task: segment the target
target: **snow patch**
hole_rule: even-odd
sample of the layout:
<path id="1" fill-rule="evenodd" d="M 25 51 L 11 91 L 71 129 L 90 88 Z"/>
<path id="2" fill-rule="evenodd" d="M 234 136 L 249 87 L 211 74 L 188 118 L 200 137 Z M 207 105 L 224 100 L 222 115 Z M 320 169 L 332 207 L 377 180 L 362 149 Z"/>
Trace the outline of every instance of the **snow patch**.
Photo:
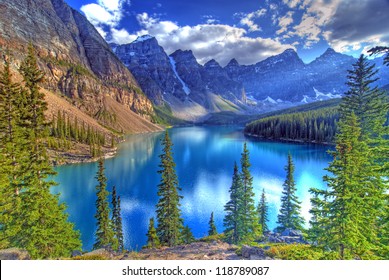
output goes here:
<path id="1" fill-rule="evenodd" d="M 188 95 L 190 94 L 190 90 L 188 86 L 186 84 L 181 78 L 178 74 L 176 68 L 176 63 L 173 57 L 169 56 L 170 64 L 171 62 L 172 69 L 175 74 L 175 75 L 182 85 L 182 87 L 185 93 Z"/>
<path id="2" fill-rule="evenodd" d="M 303 103 L 308 103 L 308 98 L 310 98 L 306 95 L 303 95 L 303 99 L 300 101 Z"/>
<path id="3" fill-rule="evenodd" d="M 135 52 L 130 52 L 129 55 L 131 56 L 135 56 Z"/>
<path id="4" fill-rule="evenodd" d="M 142 42 L 153 38 L 155 37 L 148 35 L 144 35 L 139 37 L 132 43 Z"/>
<path id="5" fill-rule="evenodd" d="M 341 98 L 341 95 L 337 94 L 333 94 L 331 93 L 325 94 L 319 91 L 314 87 L 313 88 L 314 90 L 316 95 L 316 99 L 321 100 L 323 100 L 323 96 L 325 98 L 333 99 L 334 98 Z"/>
<path id="6" fill-rule="evenodd" d="M 280 99 L 275 100 L 279 103 L 282 103 L 284 101 Z"/>
<path id="7" fill-rule="evenodd" d="M 264 102 L 268 102 L 273 104 L 277 104 L 277 101 L 276 101 L 269 96 L 264 100 L 262 101 Z"/>

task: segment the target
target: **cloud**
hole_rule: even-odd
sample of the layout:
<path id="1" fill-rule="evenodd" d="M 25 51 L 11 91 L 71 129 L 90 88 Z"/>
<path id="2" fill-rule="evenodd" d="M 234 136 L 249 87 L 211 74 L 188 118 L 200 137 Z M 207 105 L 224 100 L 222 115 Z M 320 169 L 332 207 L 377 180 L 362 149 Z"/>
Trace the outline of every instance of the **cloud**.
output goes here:
<path id="1" fill-rule="evenodd" d="M 351 52 L 381 44 L 382 45 L 389 44 L 389 16 L 389 0 L 362 0 L 358 1 L 344 0 L 306 0 L 302 1 L 286 0 L 282 1 L 292 8 L 305 8 L 304 12 L 300 22 L 287 32 L 284 37 L 289 38 L 296 36 L 303 40 L 304 47 L 309 48 L 313 45 L 321 40 L 326 40 L 330 46 L 339 52 Z M 285 30 L 281 23 L 281 18 L 279 23 L 280 29 L 276 32 L 281 35 Z M 283 23 L 288 23 L 286 18 Z"/>
<path id="2" fill-rule="evenodd" d="M 251 38 L 247 36 L 247 31 L 243 28 L 220 24 L 201 24 L 193 26 L 180 26 L 176 23 L 168 21 L 161 21 L 146 14 L 148 13 L 138 14 L 137 18 L 143 29 L 135 35 L 149 34 L 156 37 L 159 43 L 165 50 L 169 54 L 179 49 L 188 50 L 192 50 L 199 62 L 203 64 L 211 59 L 216 59 L 221 65 L 225 65 L 233 58 L 237 59 L 240 64 L 252 64 L 267 58 L 268 56 L 278 54 L 288 48 L 295 48 L 291 45 L 284 45 L 276 40 L 268 38 Z"/>
<path id="3" fill-rule="evenodd" d="M 118 42 L 123 40 L 124 31 L 122 29 L 118 30 L 117 28 L 124 15 L 124 5 L 130 5 L 130 0 L 97 0 L 97 3 L 94 3 L 83 5 L 80 9 L 85 15 L 90 22 L 94 25 L 100 34 L 103 38 L 107 38 L 108 35 L 112 36 L 112 41 Z M 115 35 L 119 36 L 116 39 Z"/>
<path id="4" fill-rule="evenodd" d="M 389 45 L 389 0 L 361 0 L 359 1 L 344 1 L 339 4 L 331 19 L 326 26 L 325 38 L 335 50 L 345 52 L 354 50 L 360 48 L 364 45 L 371 47 L 377 45 Z"/>
<path id="5" fill-rule="evenodd" d="M 283 33 L 287 31 L 289 26 L 293 23 L 293 16 L 294 12 L 290 11 L 289 10 L 285 16 L 280 18 L 279 21 L 278 26 L 279 24 L 280 29 L 276 31 L 277 36 L 278 35 Z"/>
<path id="6" fill-rule="evenodd" d="M 255 23 L 254 20 L 261 17 L 266 14 L 267 10 L 265 9 L 261 9 L 247 14 L 241 14 L 242 17 L 240 21 L 240 24 L 249 28 L 249 32 L 260 31 L 261 29 L 258 24 Z"/>

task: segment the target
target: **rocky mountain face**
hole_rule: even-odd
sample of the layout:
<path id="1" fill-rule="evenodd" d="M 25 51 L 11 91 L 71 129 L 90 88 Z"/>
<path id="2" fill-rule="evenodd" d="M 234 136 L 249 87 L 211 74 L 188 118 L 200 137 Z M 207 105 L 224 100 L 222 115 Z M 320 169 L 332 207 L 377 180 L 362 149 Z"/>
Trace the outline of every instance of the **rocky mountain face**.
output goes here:
<path id="1" fill-rule="evenodd" d="M 347 70 L 352 69 L 352 64 L 356 62 L 356 58 L 338 53 L 329 48 L 326 52 L 309 64 L 305 64 L 298 56 L 294 50 L 289 49 L 279 55 L 273 56 L 254 65 L 244 66 L 239 65 L 234 58 L 225 68 L 230 78 L 242 82 L 246 90 L 248 97 L 256 102 L 279 104 L 285 102 L 300 103 L 304 103 L 338 97 L 347 90 Z M 389 82 L 388 68 L 382 67 L 382 58 L 373 59 L 372 63 L 376 63 L 380 69 L 378 76 L 381 78 L 377 85 L 382 86 Z"/>
<path id="2" fill-rule="evenodd" d="M 110 45 L 115 53 L 134 75 L 143 90 L 147 95 L 157 106 L 168 105 L 174 115 L 183 119 L 194 120 L 199 118 L 210 112 L 222 111 L 226 107 L 234 108 L 234 105 L 243 106 L 246 100 L 245 93 L 242 83 L 232 80 L 227 73 L 216 61 L 212 60 L 203 66 L 199 64 L 191 51 L 186 51 L 178 50 L 169 56 L 158 43 L 155 38 L 146 35 L 129 44 L 123 45 Z"/>
<path id="3" fill-rule="evenodd" d="M 125 126 L 116 122 L 118 112 L 111 109 L 118 106 L 107 106 L 112 100 L 146 118 L 151 119 L 155 115 L 152 103 L 144 94 L 131 73 L 113 53 L 110 47 L 86 18 L 78 12 L 70 7 L 62 0 L 16 0 L 10 1 L 0 0 L 0 11 L 1 15 L 0 22 L 0 47 L 2 51 L 7 49 L 11 51 L 15 70 L 24 57 L 29 42 L 33 45 L 37 52 L 40 67 L 46 73 L 43 88 L 67 97 L 74 106 L 103 123 L 119 130 L 128 130 Z"/>
<path id="4" fill-rule="evenodd" d="M 213 112 L 233 110 L 240 111 L 257 111 L 270 110 L 305 103 L 339 97 L 347 90 L 347 70 L 351 69 L 356 59 L 336 52 L 331 48 L 309 64 L 305 64 L 293 49 L 289 49 L 278 55 L 270 57 L 253 65 L 240 65 L 236 59 L 232 59 L 225 67 L 221 67 L 216 60 L 210 60 L 204 65 L 200 65 L 190 50 L 178 50 L 169 56 L 164 51 L 155 38 L 146 35 L 129 44 L 120 46 L 114 46 L 113 50 L 117 55 L 131 71 L 139 82 L 143 90 L 156 105 L 168 104 L 174 113 L 185 109 L 194 110 L 193 104 L 203 109 L 196 116 Z M 380 70 L 379 75 L 381 79 L 377 85 L 382 86 L 389 83 L 389 69 L 382 66 L 382 57 L 374 60 Z M 215 96 L 222 99 L 215 100 Z"/>

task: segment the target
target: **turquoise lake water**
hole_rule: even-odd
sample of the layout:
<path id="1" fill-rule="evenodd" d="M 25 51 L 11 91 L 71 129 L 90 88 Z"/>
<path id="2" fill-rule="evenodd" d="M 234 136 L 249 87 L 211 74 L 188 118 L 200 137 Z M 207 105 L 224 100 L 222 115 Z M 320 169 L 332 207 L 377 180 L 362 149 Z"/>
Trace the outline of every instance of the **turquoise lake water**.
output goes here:
<path id="1" fill-rule="evenodd" d="M 310 196 L 308 191 L 309 187 L 325 188 L 322 178 L 331 159 L 327 152 L 328 146 L 260 141 L 252 138 L 246 138 L 242 133 L 242 128 L 232 127 L 184 127 L 174 128 L 169 131 L 173 144 L 174 159 L 177 165 L 177 172 L 183 196 L 181 208 L 185 225 L 189 225 L 196 238 L 207 236 L 210 213 L 214 212 L 215 222 L 219 233 L 223 230 L 224 205 L 228 201 L 234 162 L 239 162 L 244 142 L 247 142 L 250 151 L 251 171 L 254 178 L 253 184 L 256 203 L 264 187 L 266 191 L 270 210 L 269 228 L 275 228 L 285 174 L 284 167 L 287 161 L 287 153 L 291 152 L 295 165 L 295 176 L 298 196 L 302 203 L 302 215 L 309 221 Z M 135 250 L 139 249 L 145 244 L 149 218 L 155 216 L 155 206 L 158 200 L 157 191 L 160 176 L 157 172 L 161 150 L 160 140 L 164 133 L 151 133 L 128 136 L 127 141 L 120 144 L 118 155 L 105 161 L 107 182 L 109 192 L 114 184 L 121 198 L 125 248 Z M 67 203 L 70 219 L 80 231 L 84 250 L 90 250 L 94 242 L 94 234 L 96 222 L 94 218 L 96 197 L 95 193 L 97 162 L 56 167 L 58 174 L 55 179 L 60 185 L 54 188 L 54 192 L 61 192 L 61 201 Z"/>

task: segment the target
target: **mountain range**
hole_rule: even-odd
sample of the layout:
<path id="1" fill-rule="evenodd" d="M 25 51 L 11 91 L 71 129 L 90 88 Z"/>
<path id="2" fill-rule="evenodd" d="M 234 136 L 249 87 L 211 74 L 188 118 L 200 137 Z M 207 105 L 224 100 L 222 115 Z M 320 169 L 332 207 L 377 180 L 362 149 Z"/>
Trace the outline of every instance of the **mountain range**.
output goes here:
<path id="1" fill-rule="evenodd" d="M 213 59 L 203 65 L 199 64 L 191 50 L 178 50 L 168 55 L 159 44 L 157 39 L 148 35 L 142 36 L 130 44 L 121 45 L 109 44 L 105 41 L 94 27 L 82 14 L 68 6 L 63 0 L 0 0 L 0 49 L 3 53 L 8 49 L 12 58 L 12 67 L 15 77 L 20 78 L 17 70 L 26 53 L 27 45 L 32 44 L 37 52 L 39 66 L 45 73 L 45 81 L 42 86 L 49 104 L 49 118 L 57 115 L 58 110 L 64 111 L 71 119 L 80 118 L 88 124 L 107 134 L 107 128 L 120 132 L 138 132 L 153 131 L 162 129 L 154 123 L 161 120 L 160 115 L 190 121 L 202 121 L 211 113 L 222 112 L 231 112 L 239 114 L 251 114 L 288 107 L 298 104 L 338 97 L 346 90 L 347 71 L 357 59 L 329 49 L 315 60 L 307 64 L 302 61 L 294 50 L 290 49 L 252 65 L 240 65 L 235 58 L 223 67 Z M 377 85 L 382 86 L 389 84 L 389 68 L 383 66 L 383 58 L 377 58 L 373 60 L 378 66 L 381 79 Z"/>
<path id="2" fill-rule="evenodd" d="M 347 89 L 347 70 L 352 69 L 352 64 L 356 62 L 356 58 L 336 52 L 330 48 L 312 62 L 305 64 L 293 49 L 288 49 L 278 55 L 270 57 L 253 65 L 241 65 L 234 58 L 223 68 L 213 59 L 202 65 L 198 63 L 191 50 L 178 50 L 168 55 L 153 36 L 145 35 L 129 44 L 121 45 L 111 45 L 114 52 L 133 74 L 138 81 L 142 89 L 157 106 L 168 106 L 176 117 L 192 120 L 210 113 L 224 111 L 231 111 L 243 113 L 249 113 L 272 110 L 310 102 L 340 97 Z M 380 79 L 376 86 L 383 86 L 389 83 L 389 71 L 387 67 L 383 67 L 383 58 L 377 58 L 372 61 L 378 65 Z"/>

